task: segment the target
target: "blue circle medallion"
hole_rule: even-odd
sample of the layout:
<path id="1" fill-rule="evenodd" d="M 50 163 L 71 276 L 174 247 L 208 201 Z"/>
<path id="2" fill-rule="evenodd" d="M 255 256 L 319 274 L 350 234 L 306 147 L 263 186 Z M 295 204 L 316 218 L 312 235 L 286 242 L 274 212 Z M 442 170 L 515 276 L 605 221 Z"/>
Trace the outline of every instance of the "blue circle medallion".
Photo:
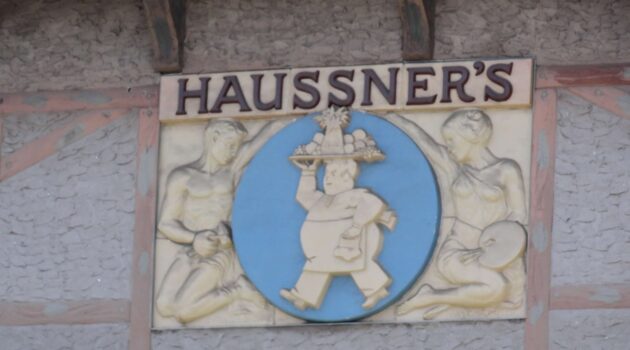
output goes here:
<path id="1" fill-rule="evenodd" d="M 428 162 L 418 147 L 405 133 L 389 122 L 367 113 L 352 111 L 350 125 L 344 130 L 347 134 L 359 128 L 371 135 L 386 157 L 382 162 L 360 163 L 360 171 L 354 187 L 367 189 L 380 198 L 397 217 L 397 224 L 392 231 L 382 228 L 383 241 L 382 249 L 376 260 L 392 282 L 387 287 L 388 294 L 371 307 L 362 306 L 366 299 L 350 274 L 335 274 L 319 307 L 301 309 L 280 295 L 280 291 L 293 288 L 303 272 L 306 260 L 301 244 L 300 233 L 308 212 L 296 201 L 296 191 L 302 172 L 289 159 L 296 147 L 310 142 L 314 134 L 322 131 L 314 119 L 315 113 L 299 119 L 275 134 L 253 158 L 243 173 L 236 193 L 232 216 L 233 238 L 239 260 L 247 276 L 261 293 L 274 305 L 290 315 L 313 322 L 340 322 L 361 319 L 382 310 L 397 300 L 413 285 L 424 269 L 432 255 L 438 234 L 440 215 L 440 198 L 437 182 Z M 325 166 L 320 166 L 317 175 L 318 189 L 323 190 L 322 180 Z"/>

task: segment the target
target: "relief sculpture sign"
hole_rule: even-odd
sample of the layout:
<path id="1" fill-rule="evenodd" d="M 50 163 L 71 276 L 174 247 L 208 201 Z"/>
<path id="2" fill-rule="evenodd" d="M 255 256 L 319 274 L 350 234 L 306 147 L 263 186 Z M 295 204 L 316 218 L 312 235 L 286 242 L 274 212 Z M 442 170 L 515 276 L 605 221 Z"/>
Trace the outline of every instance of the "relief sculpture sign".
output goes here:
<path id="1" fill-rule="evenodd" d="M 156 244 L 153 325 L 155 329 L 295 325 L 311 322 L 413 322 L 436 320 L 512 319 L 525 317 L 525 250 L 527 245 L 531 130 L 532 59 L 498 59 L 488 60 L 317 68 L 162 77 L 160 100 L 161 133 Z"/>

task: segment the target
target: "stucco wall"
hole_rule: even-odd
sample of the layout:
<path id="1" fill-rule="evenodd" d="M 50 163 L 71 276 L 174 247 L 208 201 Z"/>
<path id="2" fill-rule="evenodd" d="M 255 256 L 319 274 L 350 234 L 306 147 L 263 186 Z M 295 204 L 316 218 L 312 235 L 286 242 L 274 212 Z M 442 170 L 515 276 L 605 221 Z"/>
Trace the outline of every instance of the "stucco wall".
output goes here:
<path id="1" fill-rule="evenodd" d="M 128 330 L 126 325 L 118 324 L 102 324 L 100 325 L 58 325 L 23 327 L 0 327 L 0 341 L 3 350 L 17 350 L 36 349 L 55 350 L 82 349 L 105 350 L 122 350 L 127 349 L 128 335 Z"/>
<path id="2" fill-rule="evenodd" d="M 0 183 L 0 249 L 2 273 L 0 280 L 0 293 L 2 300 L 19 301 L 78 300 L 97 298 L 128 299 L 130 295 L 130 272 L 134 211 L 134 196 L 136 136 L 136 119 L 133 113 L 127 117 L 117 121 L 82 140 L 61 148 L 57 154 Z M 19 124 L 9 117 L 5 126 L 7 132 L 13 132 Z M 21 129 L 26 139 L 31 132 L 37 132 L 39 124 L 33 123 L 31 129 Z"/>
<path id="3" fill-rule="evenodd" d="M 555 181 L 554 220 L 552 242 L 552 285 L 597 284 L 630 282 L 630 259 L 628 254 L 630 239 L 630 120 L 623 119 L 573 94 L 560 90 L 558 97 L 558 113 Z M 630 336 L 630 311 L 624 310 L 557 310 L 550 313 L 550 349 L 626 349 Z M 622 297 L 617 290 L 601 287 L 590 299 L 606 303 L 614 303 Z"/>
<path id="4" fill-rule="evenodd" d="M 178 348 L 185 349 L 198 349 L 205 348 L 255 350 L 260 349 L 358 349 L 398 350 L 407 349 L 521 349 L 523 342 L 523 323 L 519 321 L 495 321 L 493 322 L 450 322 L 407 325 L 337 326 L 307 326 L 265 329 L 194 330 L 179 332 L 161 332 L 153 335 L 153 348 L 157 350 Z"/>
<path id="5" fill-rule="evenodd" d="M 582 350 L 615 349 L 627 349 L 630 331 L 630 310 L 563 310 L 561 311 L 553 311 L 550 316 L 550 349 L 578 349 Z"/>
<path id="6" fill-rule="evenodd" d="M 80 300 L 94 298 L 129 299 L 134 202 L 136 117 L 132 114 L 86 138 L 66 146 L 55 155 L 0 184 L 0 301 Z M 199 72 L 276 67 L 372 63 L 400 60 L 400 24 L 396 2 L 383 0 L 305 1 L 193 1 L 188 2 L 187 22 L 188 33 L 184 48 L 185 72 Z M 559 95 L 552 271 L 552 285 L 630 282 L 630 201 L 628 184 L 630 155 L 630 123 L 563 91 Z M 141 1 L 8 1 L 0 2 L 0 92 L 135 86 L 159 82 L 151 67 L 150 43 Z M 539 64 L 604 63 L 629 61 L 630 1 L 557 1 L 437 0 L 435 57 L 439 59 L 505 55 L 535 55 Z M 374 326 L 319 326 L 156 332 L 152 338 L 155 349 L 224 347 L 229 348 L 276 348 L 403 349 L 419 347 L 437 349 L 521 349 L 523 342 L 523 320 Z M 126 349 L 128 334 L 127 324 L 0 327 L 1 349 Z M 551 316 L 551 348 L 622 348 L 630 339 L 630 318 L 627 310 L 552 311 Z M 76 118 L 74 113 L 5 116 L 0 156 L 6 156 L 45 133 Z"/>
<path id="7" fill-rule="evenodd" d="M 454 0 L 438 0 L 436 13 L 436 58 L 462 58 L 480 56 L 508 55 L 512 56 L 529 55 L 536 56 L 538 64 L 557 64 L 600 63 L 627 62 L 630 54 L 630 43 L 625 38 L 630 31 L 630 22 L 627 18 L 630 8 L 630 2 L 614 0 L 594 1 L 545 0 L 519 1 L 488 0 L 478 1 Z"/>
<path id="8" fill-rule="evenodd" d="M 552 271 L 552 285 L 630 282 L 630 196 L 630 120 L 623 119 L 567 92 L 560 91 L 558 98 L 557 157 L 556 163 Z"/>
<path id="9" fill-rule="evenodd" d="M 192 0 L 187 2 L 187 36 L 184 46 L 184 72 L 206 72 L 245 69 L 372 63 L 401 60 L 400 22 L 397 3 L 385 0 L 356 0 L 303 2 L 295 0 L 273 1 L 242 1 Z M 131 86 L 157 83 L 158 77 L 151 69 L 150 41 L 141 1 L 115 1 L 92 0 L 86 2 L 34 0 L 30 1 L 10 0 L 0 3 L 0 92 Z M 545 0 L 525 1 L 484 0 L 480 1 L 438 0 L 436 7 L 435 59 L 531 55 L 536 56 L 539 64 L 608 63 L 627 61 L 630 54 L 630 41 L 624 38 L 630 30 L 630 23 L 627 19 L 630 3 L 618 0 L 592 1 Z"/>
<path id="10" fill-rule="evenodd" d="M 53 1 L 36 0 L 32 1 L 11 0 L 0 2 L 0 92 L 46 90 L 57 90 L 92 87 L 117 86 L 133 86 L 157 83 L 158 79 L 151 67 L 150 44 L 144 12 L 140 1 L 112 0 L 98 0 L 82 2 L 57 0 Z"/>

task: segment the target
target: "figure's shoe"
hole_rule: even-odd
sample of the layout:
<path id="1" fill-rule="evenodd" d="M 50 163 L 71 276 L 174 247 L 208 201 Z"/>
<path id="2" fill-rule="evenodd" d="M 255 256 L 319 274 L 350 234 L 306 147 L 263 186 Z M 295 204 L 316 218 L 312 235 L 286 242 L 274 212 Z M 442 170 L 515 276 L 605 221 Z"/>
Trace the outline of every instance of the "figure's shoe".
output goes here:
<path id="1" fill-rule="evenodd" d="M 334 251 L 334 255 L 337 257 L 349 262 L 354 260 L 358 258 L 361 254 L 360 250 L 356 248 L 342 247 L 337 247 Z"/>
<path id="2" fill-rule="evenodd" d="M 285 289 L 281 289 L 280 291 L 280 295 L 287 300 L 293 303 L 295 307 L 299 309 L 300 310 L 304 310 L 308 307 L 308 303 L 300 297 L 296 290 L 294 289 L 289 290 Z"/>
<path id="3" fill-rule="evenodd" d="M 407 299 L 405 302 L 398 306 L 397 311 L 397 315 L 403 315 L 409 313 L 415 309 L 420 308 L 426 306 L 420 300 L 426 295 L 430 295 L 434 293 L 435 289 L 428 284 L 423 284 L 414 295 Z"/>
<path id="4" fill-rule="evenodd" d="M 366 296 L 365 302 L 361 306 L 365 309 L 369 309 L 373 307 L 375 305 L 383 298 L 387 297 L 389 293 L 386 288 L 384 288 L 379 289 L 379 290 L 367 297 Z"/>
<path id="5" fill-rule="evenodd" d="M 265 308 L 266 302 L 264 298 L 254 289 L 246 278 L 242 274 L 235 282 L 233 290 L 237 297 L 244 300 L 252 302 L 261 308 Z"/>

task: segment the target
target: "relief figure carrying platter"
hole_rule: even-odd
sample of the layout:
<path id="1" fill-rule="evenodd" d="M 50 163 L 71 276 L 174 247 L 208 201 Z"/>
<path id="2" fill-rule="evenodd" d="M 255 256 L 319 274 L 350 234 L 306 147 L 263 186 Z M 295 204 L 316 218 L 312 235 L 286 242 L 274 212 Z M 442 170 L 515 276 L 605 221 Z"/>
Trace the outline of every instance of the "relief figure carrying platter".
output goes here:
<path id="1" fill-rule="evenodd" d="M 385 118 L 407 132 L 423 151 L 435 169 L 442 190 L 453 203 L 454 215 L 452 227 L 437 252 L 436 262 L 439 275 L 450 284 L 448 288 L 439 289 L 429 284 L 423 284 L 415 293 L 398 307 L 397 314 L 405 314 L 420 308 L 427 308 L 423 315 L 425 319 L 431 319 L 452 307 L 481 308 L 500 306 L 514 308 L 522 305 L 523 294 L 514 285 L 521 283 L 524 276 L 522 256 L 525 248 L 526 235 L 524 227 L 527 219 L 525 188 L 520 166 L 513 160 L 496 157 L 487 147 L 492 135 L 492 123 L 487 114 L 477 108 L 455 111 L 444 123 L 441 130 L 446 145 L 440 144 L 415 123 L 395 114 L 388 114 Z M 511 281 L 508 276 L 517 276 Z"/>
<path id="2" fill-rule="evenodd" d="M 254 289 L 243 275 L 234 251 L 229 224 L 235 188 L 243 168 L 259 148 L 280 127 L 279 123 L 269 123 L 248 142 L 244 142 L 247 132 L 240 122 L 213 119 L 207 126 L 204 133 L 204 143 L 201 157 L 195 162 L 178 167 L 169 174 L 157 230 L 171 241 L 182 246 L 161 283 L 156 300 L 157 311 L 164 317 L 173 317 L 182 323 L 187 323 L 210 314 L 237 300 L 251 301 L 264 308 L 265 301 Z"/>
<path id="3" fill-rule="evenodd" d="M 300 240 L 306 260 L 301 275 L 292 289 L 281 289 L 280 295 L 294 304 L 298 309 L 319 308 L 335 275 L 350 275 L 365 298 L 362 308 L 370 309 L 389 294 L 387 289 L 392 280 L 377 261 L 384 241 L 380 225 L 392 230 L 396 222 L 396 217 L 381 198 L 366 188 L 355 188 L 355 181 L 359 171 L 358 162 L 372 162 L 384 159 L 384 155 L 376 146 L 374 140 L 361 129 L 357 129 L 351 134 L 344 134 L 342 129 L 348 125 L 350 117 L 346 109 L 329 109 L 316 118 L 325 132 L 316 134 L 310 144 L 299 147 L 290 159 L 302 170 L 295 200 L 308 212 L 300 232 Z M 317 189 L 316 171 L 321 161 L 326 165 L 323 182 L 324 192 Z"/>

